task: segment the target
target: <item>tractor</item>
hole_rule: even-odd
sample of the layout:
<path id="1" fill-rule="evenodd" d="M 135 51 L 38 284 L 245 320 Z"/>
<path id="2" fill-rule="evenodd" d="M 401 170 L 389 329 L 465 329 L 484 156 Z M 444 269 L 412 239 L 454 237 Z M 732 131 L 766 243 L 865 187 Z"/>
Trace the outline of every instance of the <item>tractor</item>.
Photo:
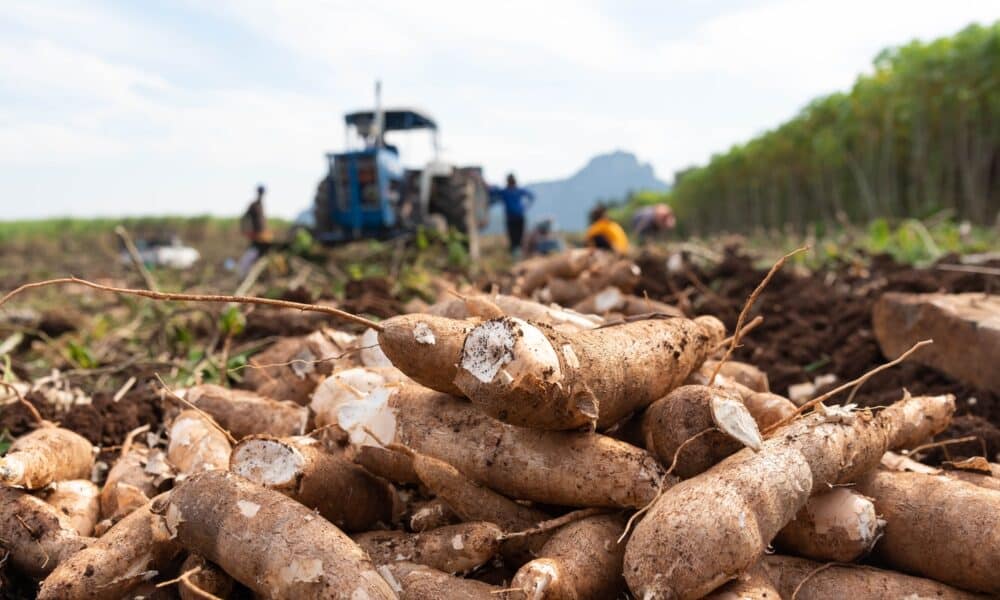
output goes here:
<path id="1" fill-rule="evenodd" d="M 488 224 L 489 195 L 479 167 L 459 167 L 439 159 L 438 127 L 426 112 L 407 108 L 381 109 L 379 84 L 376 84 L 376 109 L 348 113 L 345 117 L 348 149 L 344 152 L 327 154 L 328 172 L 318 185 L 313 212 L 313 237 L 322 243 L 335 244 L 363 239 L 389 239 L 413 233 L 419 226 L 442 231 L 453 228 L 466 234 L 477 232 Z M 431 133 L 433 157 L 422 169 L 403 168 L 397 147 L 386 141 L 386 133 L 425 130 Z"/>

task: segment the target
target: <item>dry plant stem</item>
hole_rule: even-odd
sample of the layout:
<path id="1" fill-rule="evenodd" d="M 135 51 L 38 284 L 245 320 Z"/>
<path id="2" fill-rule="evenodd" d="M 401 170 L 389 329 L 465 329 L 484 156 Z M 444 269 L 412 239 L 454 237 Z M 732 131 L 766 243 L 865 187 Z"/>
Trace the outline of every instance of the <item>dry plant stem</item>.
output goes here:
<path id="1" fill-rule="evenodd" d="M 628 535 L 636 521 L 652 507 L 668 487 L 661 484 L 656 495 L 651 500 L 632 515 L 627 522 L 622 535 L 618 538 L 617 543 L 621 544 Z M 679 445 L 675 451 L 671 464 L 665 474 L 664 482 L 671 481 L 666 478 L 673 474 L 673 472 L 677 465 L 680 454 L 685 447 L 702 437 L 718 430 L 715 426 L 697 433 Z"/>
<path id="2" fill-rule="evenodd" d="M 987 267 L 968 265 L 954 265 L 946 264 L 944 265 L 936 265 L 935 268 L 941 270 L 980 274 L 996 276 L 1000 276 L 1000 269 Z"/>
<path id="3" fill-rule="evenodd" d="M 189 554 L 180 569 L 183 574 L 179 578 L 177 590 L 182 600 L 211 599 L 219 600 L 230 597 L 234 584 L 232 578 L 216 565 L 196 554 Z"/>
<path id="4" fill-rule="evenodd" d="M 763 433 L 767 435 L 787 424 L 809 409 L 849 388 L 859 386 L 876 374 L 884 370 L 899 364 L 920 348 L 934 342 L 928 339 L 916 343 L 908 350 L 897 358 L 871 370 L 861 376 L 838 387 L 801 405 L 795 413 L 768 427 Z"/>
<path id="5" fill-rule="evenodd" d="M 196 412 L 202 416 L 214 427 L 224 434 L 231 445 L 235 445 L 237 441 L 231 433 L 220 425 L 211 415 L 187 400 L 178 395 L 169 388 L 158 373 L 154 375 L 161 385 L 166 394 L 183 405 L 187 408 Z"/>
<path id="6" fill-rule="evenodd" d="M 739 338 L 743 337 L 755 329 L 764 322 L 764 316 L 758 315 L 739 330 Z M 733 343 L 738 337 L 734 335 L 726 338 L 717 344 L 713 350 L 713 352 Z"/>
<path id="7" fill-rule="evenodd" d="M 169 440 L 166 452 L 166 459 L 176 470 L 178 479 L 182 479 L 198 472 L 216 469 L 228 469 L 232 447 L 228 439 L 201 414 L 192 410 L 184 410 L 175 417 L 170 425 L 167 436 Z"/>
<path id="8" fill-rule="evenodd" d="M 94 289 L 118 294 L 138 296 L 161 301 L 205 302 L 224 303 L 254 304 L 296 309 L 309 312 L 318 312 L 331 315 L 347 321 L 359 324 L 381 331 L 381 325 L 368 319 L 332 307 L 281 300 L 247 296 L 203 294 L 173 293 L 102 285 L 91 281 L 75 277 L 68 277 L 41 281 L 22 285 L 0 298 L 0 307 L 17 294 L 36 288 L 66 284 L 77 284 Z"/>
<path id="9" fill-rule="evenodd" d="M 645 447 L 665 464 L 669 461 L 675 461 L 674 473 L 683 478 L 689 478 L 706 470 L 726 457 L 746 446 L 758 449 L 762 441 L 755 421 L 736 392 L 724 388 L 695 385 L 686 385 L 674 390 L 648 407 L 642 417 L 642 431 Z M 690 444 L 695 441 L 692 437 L 707 429 L 714 429 L 718 432 L 704 438 L 681 454 L 676 454 L 677 446 Z"/>
<path id="10" fill-rule="evenodd" d="M 256 364 L 245 364 L 227 369 L 227 373 L 234 373 L 246 369 L 263 369 L 297 365 L 306 366 L 320 364 L 326 362 L 330 362 L 342 359 L 359 352 L 379 347 L 377 344 L 376 345 L 360 346 L 336 355 L 325 356 L 317 359 L 308 360 L 304 359 L 295 359 L 283 362 Z"/>
<path id="11" fill-rule="evenodd" d="M 129 431 L 125 438 L 119 452 L 119 458 L 123 457 L 128 454 L 134 442 L 135 437 L 142 433 L 147 432 L 150 428 L 150 424 L 146 424 Z"/>
<path id="12" fill-rule="evenodd" d="M 796 600 L 802 588 L 812 577 L 825 570 L 835 565 L 847 567 L 850 567 L 854 565 L 832 562 L 828 562 L 820 565 L 808 573 L 796 586 L 791 595 L 790 600 Z"/>
<path id="13" fill-rule="evenodd" d="M 130 235 L 124 226 L 118 225 L 114 230 L 125 246 L 128 253 L 133 264 L 142 277 L 148 289 L 155 292 L 159 291 L 156 281 L 145 265 Z"/>
<path id="14" fill-rule="evenodd" d="M 505 539 L 521 537 L 553 531 L 566 525 L 587 518 L 604 514 L 609 514 L 609 509 L 593 508 L 586 508 L 572 511 L 559 517 L 540 522 L 533 528 L 522 531 L 506 534 Z"/>
<path id="15" fill-rule="evenodd" d="M 969 442 L 983 439 L 980 436 L 972 435 L 963 437 L 927 443 L 918 446 L 912 449 L 900 451 L 901 453 L 907 456 L 913 455 L 919 452 L 933 448 Z"/>
<path id="16" fill-rule="evenodd" d="M 709 379 L 710 383 L 714 381 L 722 366 L 730 357 L 737 346 L 742 335 L 743 324 L 749 313 L 754 303 L 774 276 L 783 266 L 788 259 L 795 255 L 808 250 L 810 246 L 803 246 L 781 257 L 772 267 L 764 278 L 751 294 L 744 305 L 738 317 L 730 345 Z"/>
<path id="17" fill-rule="evenodd" d="M 16 387 L 5 381 L 0 381 L 0 385 L 14 393 L 19 403 L 23 405 L 39 426 L 44 426 L 49 425 L 52 423 L 42 418 L 36 407 L 28 401 Z"/>

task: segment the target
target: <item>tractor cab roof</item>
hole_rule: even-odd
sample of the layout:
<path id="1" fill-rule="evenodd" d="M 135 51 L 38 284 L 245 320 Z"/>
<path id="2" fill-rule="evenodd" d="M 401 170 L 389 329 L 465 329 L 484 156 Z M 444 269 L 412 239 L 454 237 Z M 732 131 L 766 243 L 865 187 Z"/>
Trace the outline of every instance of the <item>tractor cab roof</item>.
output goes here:
<path id="1" fill-rule="evenodd" d="M 437 124 L 427 112 L 410 108 L 393 108 L 384 110 L 383 132 L 399 130 L 426 129 L 437 130 Z M 367 136 L 375 119 L 375 111 L 370 110 L 352 112 L 345 115 L 345 123 L 349 126 L 355 126 L 361 136 Z"/>

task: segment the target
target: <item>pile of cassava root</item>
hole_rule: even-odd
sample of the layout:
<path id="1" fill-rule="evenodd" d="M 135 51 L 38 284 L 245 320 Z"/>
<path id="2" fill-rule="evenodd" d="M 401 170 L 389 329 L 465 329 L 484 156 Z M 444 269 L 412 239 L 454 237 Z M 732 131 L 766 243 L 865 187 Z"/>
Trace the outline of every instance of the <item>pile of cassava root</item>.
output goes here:
<path id="1" fill-rule="evenodd" d="M 481 599 L 778 599 L 975 598 L 1000 596 L 1000 466 L 979 458 L 936 468 L 917 462 L 911 453 L 948 426 L 956 406 L 952 396 L 913 397 L 901 390 L 899 402 L 873 410 L 816 401 L 799 406 L 769 390 L 766 368 L 726 360 L 731 333 L 713 316 L 684 317 L 675 307 L 629 295 L 639 275 L 634 264 L 586 249 L 521 264 L 514 295 L 478 294 L 445 298 L 421 312 L 388 318 L 361 335 L 326 329 L 280 340 L 253 358 L 240 390 L 208 384 L 164 391 L 166 422 L 132 432 L 105 474 L 95 469 L 94 450 L 84 437 L 45 420 L 15 442 L 0 460 L 0 539 L 6 568 L 39 582 L 38 599 L 206 598 Z"/>

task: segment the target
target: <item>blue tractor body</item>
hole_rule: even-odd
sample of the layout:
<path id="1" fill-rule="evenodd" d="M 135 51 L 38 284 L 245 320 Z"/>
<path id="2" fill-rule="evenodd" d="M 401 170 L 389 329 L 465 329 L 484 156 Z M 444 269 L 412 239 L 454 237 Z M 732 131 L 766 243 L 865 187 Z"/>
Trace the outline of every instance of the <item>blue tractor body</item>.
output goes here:
<path id="1" fill-rule="evenodd" d="M 424 113 L 409 109 L 353 112 L 344 117 L 349 131 L 353 128 L 364 141 L 362 148 L 327 155 L 328 171 L 318 188 L 313 211 L 314 221 L 313 236 L 323 243 L 332 244 L 362 239 L 388 239 L 411 231 L 416 227 L 428 223 L 430 215 L 439 215 L 437 223 L 466 231 L 469 223 L 466 217 L 471 206 L 477 217 L 487 213 L 486 191 L 478 168 L 453 168 L 435 160 L 424 170 L 404 169 L 396 147 L 385 143 L 384 132 L 427 128 L 433 133 L 436 148 L 436 123 Z"/>
<path id="2" fill-rule="evenodd" d="M 316 201 L 325 203 L 325 213 L 329 216 L 325 227 L 319 228 L 318 237 L 323 243 L 335 243 L 352 239 L 390 237 L 399 220 L 396 209 L 399 203 L 405 173 L 396 152 L 387 148 L 373 148 L 363 150 L 327 155 L 332 184 L 327 187 L 325 195 Z"/>

